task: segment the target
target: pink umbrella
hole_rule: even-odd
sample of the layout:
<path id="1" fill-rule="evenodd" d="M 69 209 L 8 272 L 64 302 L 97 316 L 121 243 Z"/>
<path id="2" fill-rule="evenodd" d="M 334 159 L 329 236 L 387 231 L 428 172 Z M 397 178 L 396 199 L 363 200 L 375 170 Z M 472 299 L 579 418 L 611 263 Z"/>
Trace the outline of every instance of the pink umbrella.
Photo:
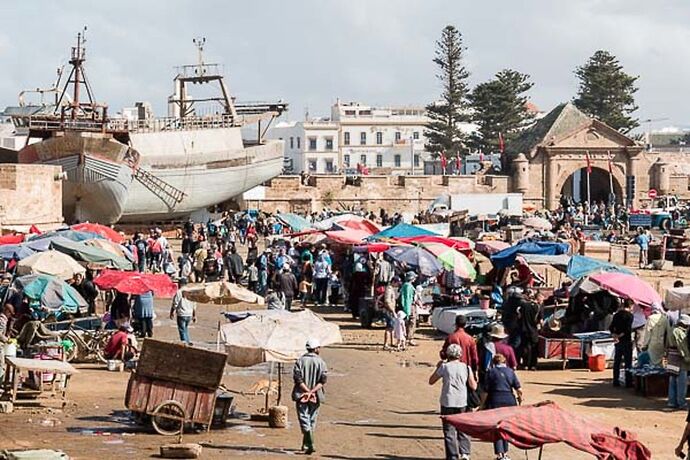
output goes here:
<path id="1" fill-rule="evenodd" d="M 629 299 L 640 305 L 649 307 L 653 304 L 661 305 L 662 300 L 660 295 L 654 289 L 651 285 L 637 276 L 624 273 L 614 272 L 606 272 L 591 276 L 590 280 L 596 283 L 604 289 L 622 297 Z"/>

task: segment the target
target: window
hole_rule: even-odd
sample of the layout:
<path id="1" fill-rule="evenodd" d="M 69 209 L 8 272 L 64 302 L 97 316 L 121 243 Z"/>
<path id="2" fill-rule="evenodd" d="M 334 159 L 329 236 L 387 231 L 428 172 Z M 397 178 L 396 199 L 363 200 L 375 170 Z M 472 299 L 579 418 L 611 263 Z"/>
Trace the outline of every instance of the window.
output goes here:
<path id="1" fill-rule="evenodd" d="M 293 149 L 294 147 L 294 138 L 292 137 L 290 137 L 290 149 Z"/>
<path id="2" fill-rule="evenodd" d="M 309 140 L 309 149 L 310 151 L 314 151 L 317 150 L 317 140 L 315 137 L 311 137 L 307 140 Z"/>
<path id="3" fill-rule="evenodd" d="M 356 111 L 352 110 L 345 110 L 345 115 L 350 116 L 354 116 L 356 113 Z"/>
<path id="4" fill-rule="evenodd" d="M 348 132 L 344 132 L 344 145 L 350 145 L 350 133 Z"/>
<path id="5" fill-rule="evenodd" d="M 366 145 L 367 141 L 367 136 L 366 132 L 361 132 L 360 135 L 360 145 Z"/>
<path id="6" fill-rule="evenodd" d="M 396 142 L 399 142 L 401 139 L 401 132 L 397 131 L 396 130 L 395 137 Z"/>
<path id="7" fill-rule="evenodd" d="M 376 143 L 377 145 L 381 145 L 383 142 L 383 133 L 381 132 L 377 132 L 376 135 Z"/>
<path id="8" fill-rule="evenodd" d="M 329 138 L 331 137 L 325 139 L 325 150 L 330 151 L 334 150 L 333 149 L 333 138 Z"/>
<path id="9" fill-rule="evenodd" d="M 414 167 L 419 167 L 420 165 L 420 155 L 418 154 L 414 154 Z"/>
<path id="10" fill-rule="evenodd" d="M 417 131 L 413 132 L 413 138 L 414 140 L 418 140 L 419 138 L 419 133 L 420 132 Z"/>
<path id="11" fill-rule="evenodd" d="M 296 138 L 297 142 L 297 149 L 300 149 L 301 147 L 301 138 L 299 137 Z"/>
<path id="12" fill-rule="evenodd" d="M 397 167 L 401 167 L 401 155 L 397 154 L 394 157 L 394 166 Z"/>
<path id="13" fill-rule="evenodd" d="M 377 154 L 376 159 L 376 166 L 378 167 L 382 167 L 383 165 L 383 155 L 379 154 Z"/>
<path id="14" fill-rule="evenodd" d="M 361 154 L 363 155 L 360 155 L 360 162 L 362 165 L 366 165 L 367 161 L 367 156 L 365 154 Z"/>
<path id="15" fill-rule="evenodd" d="M 308 162 L 308 170 L 311 172 L 316 172 L 317 168 L 317 160 L 315 159 L 309 159 Z"/>
<path id="16" fill-rule="evenodd" d="M 325 165 L 325 169 L 327 173 L 332 173 L 333 171 L 333 160 L 326 160 Z"/>
<path id="17" fill-rule="evenodd" d="M 346 167 L 349 167 L 350 165 L 350 156 L 349 154 L 345 154 L 343 157 L 343 161 Z"/>

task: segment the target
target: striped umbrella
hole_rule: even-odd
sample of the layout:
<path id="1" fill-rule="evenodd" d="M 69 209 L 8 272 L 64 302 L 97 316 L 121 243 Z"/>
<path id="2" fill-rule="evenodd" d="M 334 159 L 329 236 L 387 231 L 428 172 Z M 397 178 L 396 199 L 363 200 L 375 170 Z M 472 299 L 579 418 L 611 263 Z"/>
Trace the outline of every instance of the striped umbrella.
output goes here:
<path id="1" fill-rule="evenodd" d="M 463 254 L 453 249 L 449 248 L 441 254 L 437 256 L 438 260 L 442 263 L 445 268 L 450 269 L 459 277 L 464 279 L 473 280 L 476 278 L 476 270 L 468 258 Z"/>

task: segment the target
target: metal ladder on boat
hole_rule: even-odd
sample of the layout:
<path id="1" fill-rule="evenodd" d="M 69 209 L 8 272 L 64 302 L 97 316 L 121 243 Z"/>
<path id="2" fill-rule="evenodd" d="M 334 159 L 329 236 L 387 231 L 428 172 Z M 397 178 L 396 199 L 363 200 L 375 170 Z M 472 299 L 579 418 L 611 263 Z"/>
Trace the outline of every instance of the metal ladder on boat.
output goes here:
<path id="1" fill-rule="evenodd" d="M 166 182 L 160 178 L 141 168 L 137 167 L 134 171 L 134 178 L 155 195 L 161 199 L 168 207 L 171 210 L 185 198 L 186 194 L 172 185 Z"/>

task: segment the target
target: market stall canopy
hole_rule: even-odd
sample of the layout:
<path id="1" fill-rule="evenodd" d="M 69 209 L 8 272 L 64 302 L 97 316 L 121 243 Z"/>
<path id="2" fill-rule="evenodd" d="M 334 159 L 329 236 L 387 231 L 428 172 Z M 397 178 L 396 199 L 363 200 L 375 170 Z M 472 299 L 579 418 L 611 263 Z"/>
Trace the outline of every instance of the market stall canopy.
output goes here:
<path id="1" fill-rule="evenodd" d="M 58 251 L 51 250 L 43 252 L 39 252 L 20 260 L 17 266 L 17 275 L 42 274 L 51 275 L 64 280 L 71 279 L 77 274 L 85 275 L 86 269 L 69 256 Z"/>
<path id="2" fill-rule="evenodd" d="M 263 297 L 256 294 L 240 285 L 223 281 L 219 281 L 196 285 L 191 285 L 185 286 L 182 290 L 183 297 L 195 302 L 222 305 L 229 305 L 239 303 L 250 303 L 263 305 L 264 301 Z"/>
<path id="3" fill-rule="evenodd" d="M 44 233 L 36 236 L 30 239 L 30 243 L 36 241 L 43 239 L 51 239 L 58 236 L 71 241 L 78 242 L 96 238 L 104 238 L 103 236 L 97 233 L 85 231 L 81 231 L 67 228 L 69 229 L 62 229 Z"/>
<path id="4" fill-rule="evenodd" d="M 612 272 L 610 273 L 600 273 L 590 276 L 589 279 L 600 286 L 604 289 L 617 295 L 623 298 L 629 299 L 639 305 L 649 307 L 655 304 L 661 305 L 662 299 L 655 289 L 645 281 L 637 276 L 625 273 L 620 273 Z"/>
<path id="5" fill-rule="evenodd" d="M 167 275 L 163 274 L 143 273 L 129 271 L 105 270 L 94 279 L 94 284 L 100 288 L 106 290 L 113 289 L 121 293 L 139 295 L 151 291 L 157 297 L 173 297 L 177 290 L 177 286 Z"/>
<path id="6" fill-rule="evenodd" d="M 353 229 L 345 229 L 347 230 L 330 231 L 326 231 L 325 233 L 328 239 L 338 243 L 347 244 L 351 245 L 362 244 L 366 238 L 370 236 L 371 234 L 365 231 Z"/>
<path id="7" fill-rule="evenodd" d="M 86 222 L 74 225 L 70 226 L 74 230 L 98 234 L 102 237 L 115 243 L 120 244 L 122 243 L 124 239 L 122 235 L 113 229 L 107 226 L 101 224 Z"/>
<path id="8" fill-rule="evenodd" d="M 133 270 L 132 263 L 123 257 L 114 255 L 112 252 L 88 245 L 82 242 L 56 240 L 51 241 L 51 248 L 64 253 L 78 260 L 103 267 L 112 268 L 122 270 Z"/>
<path id="9" fill-rule="evenodd" d="M 435 233 L 410 224 L 402 223 L 388 228 L 371 236 L 370 239 L 400 238 L 423 236 L 440 236 Z"/>
<path id="10" fill-rule="evenodd" d="M 477 241 L 476 243 L 475 250 L 489 256 L 511 247 L 509 243 L 503 241 L 497 240 L 484 240 L 482 241 Z"/>
<path id="11" fill-rule="evenodd" d="M 442 266 L 435 256 L 428 251 L 420 247 L 416 246 L 409 247 L 403 246 L 396 246 L 386 251 L 385 254 L 396 262 L 404 263 L 408 267 L 425 276 L 435 276 L 442 270 Z"/>
<path id="12" fill-rule="evenodd" d="M 534 242 L 523 242 L 491 255 L 490 258 L 495 267 L 499 269 L 508 267 L 513 265 L 518 254 L 531 254 L 552 255 L 567 254 L 570 249 L 568 243 L 563 243 L 543 241 L 538 241 Z"/>
<path id="13" fill-rule="evenodd" d="M 354 246 L 353 249 L 354 252 L 362 252 L 377 253 L 384 252 L 391 248 L 391 245 L 387 243 L 369 243 L 367 244 L 363 244 Z"/>
<path id="14" fill-rule="evenodd" d="M 541 217 L 534 216 L 524 219 L 522 223 L 524 226 L 538 230 L 543 230 L 547 231 L 552 230 L 553 226 L 550 221 L 546 219 Z"/>
<path id="15" fill-rule="evenodd" d="M 504 440 L 520 449 L 531 449 L 550 444 L 563 442 L 580 451 L 585 452 L 603 460 L 651 460 L 651 453 L 648 448 L 638 441 L 632 433 L 624 432 L 617 428 L 612 429 L 574 413 L 565 411 L 554 402 L 548 401 L 534 405 L 507 407 L 442 417 L 460 431 L 474 438 L 487 442 L 494 442 L 498 440 Z"/>
<path id="16" fill-rule="evenodd" d="M 8 235 L 4 235 L 0 236 L 0 245 L 16 245 L 23 242 L 25 239 L 25 235 L 23 234 L 10 234 Z"/>
<path id="17" fill-rule="evenodd" d="M 690 310 L 690 286 L 685 286 L 683 287 L 674 287 L 666 290 L 665 299 L 665 306 L 667 309 L 675 311 L 680 310 L 686 311 Z"/>
<path id="18" fill-rule="evenodd" d="M 532 254 L 519 254 L 528 265 L 549 265 L 554 267 L 560 270 L 565 271 L 568 265 L 571 260 L 571 256 L 564 254 L 554 255 Z"/>
<path id="19" fill-rule="evenodd" d="M 566 274 L 572 279 L 576 279 L 597 272 L 617 272 L 631 274 L 632 276 L 632 272 L 626 268 L 600 260 L 585 256 L 577 255 L 573 255 L 568 264 Z"/>
<path id="20" fill-rule="evenodd" d="M 370 235 L 378 232 L 382 229 L 377 224 L 363 217 L 352 214 L 340 214 L 314 223 L 314 227 L 321 230 L 343 230 L 349 228 L 368 232 Z"/>
<path id="21" fill-rule="evenodd" d="M 228 365 L 246 367 L 265 362 L 293 362 L 305 353 L 305 345 L 308 339 L 317 339 L 322 347 L 342 341 L 339 326 L 327 322 L 308 309 L 297 313 L 287 312 L 268 316 L 259 315 L 251 316 L 243 320 L 221 326 L 221 336 L 225 344 L 228 357 Z"/>
<path id="22" fill-rule="evenodd" d="M 300 232 L 312 228 L 312 224 L 304 218 L 296 214 L 290 213 L 281 213 L 274 216 L 284 224 L 289 227 L 295 232 Z"/>
<path id="23" fill-rule="evenodd" d="M 85 313 L 88 307 L 87 303 L 84 299 L 73 287 L 61 280 L 53 276 L 37 274 L 23 276 L 15 279 L 14 284 L 15 288 L 22 291 L 25 296 L 31 299 L 39 301 L 41 306 L 53 312 L 78 313 L 76 312 Z"/>
<path id="24" fill-rule="evenodd" d="M 406 237 L 396 238 L 397 240 L 408 243 L 436 243 L 441 244 L 458 251 L 472 251 L 472 246 L 470 242 L 465 240 L 460 240 L 448 238 L 447 237 L 423 235 L 423 236 Z"/>

